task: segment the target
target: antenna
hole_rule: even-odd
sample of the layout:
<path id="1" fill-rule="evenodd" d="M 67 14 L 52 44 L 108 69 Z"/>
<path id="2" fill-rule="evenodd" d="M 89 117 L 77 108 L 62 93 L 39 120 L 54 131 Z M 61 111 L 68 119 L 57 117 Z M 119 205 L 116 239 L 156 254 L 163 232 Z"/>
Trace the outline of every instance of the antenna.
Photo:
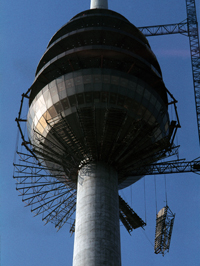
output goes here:
<path id="1" fill-rule="evenodd" d="M 106 0 L 91 0 L 90 9 L 108 9 L 108 1 Z"/>

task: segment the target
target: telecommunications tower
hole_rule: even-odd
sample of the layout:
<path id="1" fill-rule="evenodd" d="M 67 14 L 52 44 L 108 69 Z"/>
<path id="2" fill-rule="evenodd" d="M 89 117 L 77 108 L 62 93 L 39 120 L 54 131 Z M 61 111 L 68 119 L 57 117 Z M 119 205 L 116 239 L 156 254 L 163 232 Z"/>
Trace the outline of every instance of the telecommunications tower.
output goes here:
<path id="1" fill-rule="evenodd" d="M 144 227 L 144 222 L 138 217 L 118 194 L 118 190 L 126 187 L 138 181 L 144 175 L 137 175 L 137 170 L 146 167 L 147 171 L 151 164 L 174 153 L 173 141 L 176 131 L 179 126 L 179 121 L 170 121 L 168 112 L 169 98 L 170 94 L 164 84 L 160 67 L 156 58 L 145 36 L 123 16 L 113 11 L 109 10 L 107 0 L 92 0 L 90 9 L 77 14 L 54 35 L 50 41 L 47 48 L 38 65 L 34 82 L 23 98 L 29 98 L 29 109 L 27 117 L 27 126 L 28 136 L 27 140 L 19 125 L 23 145 L 27 152 L 17 152 L 24 164 L 15 164 L 16 172 L 21 173 L 20 189 L 26 200 L 36 214 L 43 213 L 43 219 L 47 221 L 53 221 L 59 229 L 72 215 L 76 208 L 73 266 L 121 265 L 119 218 L 128 231 L 140 226 Z M 37 196 L 27 196 L 29 189 L 33 189 Z M 32 181 L 32 185 L 28 186 L 22 181 L 28 178 Z M 22 104 L 17 122 L 24 121 L 21 117 Z M 41 182 L 41 178 L 45 178 L 46 182 Z M 49 197 L 48 189 L 53 193 Z"/>

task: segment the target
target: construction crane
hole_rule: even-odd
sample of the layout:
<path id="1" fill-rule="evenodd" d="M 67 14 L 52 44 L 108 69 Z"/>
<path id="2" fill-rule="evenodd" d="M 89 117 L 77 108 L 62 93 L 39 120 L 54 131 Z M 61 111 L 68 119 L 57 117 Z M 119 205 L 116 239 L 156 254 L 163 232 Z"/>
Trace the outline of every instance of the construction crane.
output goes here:
<path id="1" fill-rule="evenodd" d="M 199 141 L 200 143 L 200 48 L 199 43 L 198 24 L 197 17 L 195 0 L 186 0 L 187 19 L 179 23 L 153 26 L 139 27 L 139 30 L 146 36 L 154 36 L 174 34 L 181 34 L 189 37 L 190 50 L 192 70 L 194 92 L 196 108 Z"/>

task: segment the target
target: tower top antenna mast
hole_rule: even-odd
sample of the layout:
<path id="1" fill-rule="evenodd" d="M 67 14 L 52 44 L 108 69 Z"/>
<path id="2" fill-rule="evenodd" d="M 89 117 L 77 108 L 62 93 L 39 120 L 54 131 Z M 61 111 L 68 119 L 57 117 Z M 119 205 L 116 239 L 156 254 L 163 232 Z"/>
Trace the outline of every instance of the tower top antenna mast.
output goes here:
<path id="1" fill-rule="evenodd" d="M 91 0 L 90 7 L 90 9 L 108 9 L 108 0 Z"/>

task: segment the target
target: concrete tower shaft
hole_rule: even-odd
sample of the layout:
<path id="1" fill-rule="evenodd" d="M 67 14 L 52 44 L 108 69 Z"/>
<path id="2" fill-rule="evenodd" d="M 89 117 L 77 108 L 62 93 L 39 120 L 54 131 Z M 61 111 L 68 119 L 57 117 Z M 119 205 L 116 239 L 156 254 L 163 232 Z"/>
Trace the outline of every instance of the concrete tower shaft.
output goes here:
<path id="1" fill-rule="evenodd" d="M 79 172 L 78 178 L 77 193 L 76 218 L 73 262 L 73 266 L 100 266 L 104 265 L 111 266 L 121 266 L 120 247 L 119 214 L 118 183 L 118 175 L 116 171 L 109 166 L 99 162 L 98 163 L 94 163 L 84 166 Z"/>

